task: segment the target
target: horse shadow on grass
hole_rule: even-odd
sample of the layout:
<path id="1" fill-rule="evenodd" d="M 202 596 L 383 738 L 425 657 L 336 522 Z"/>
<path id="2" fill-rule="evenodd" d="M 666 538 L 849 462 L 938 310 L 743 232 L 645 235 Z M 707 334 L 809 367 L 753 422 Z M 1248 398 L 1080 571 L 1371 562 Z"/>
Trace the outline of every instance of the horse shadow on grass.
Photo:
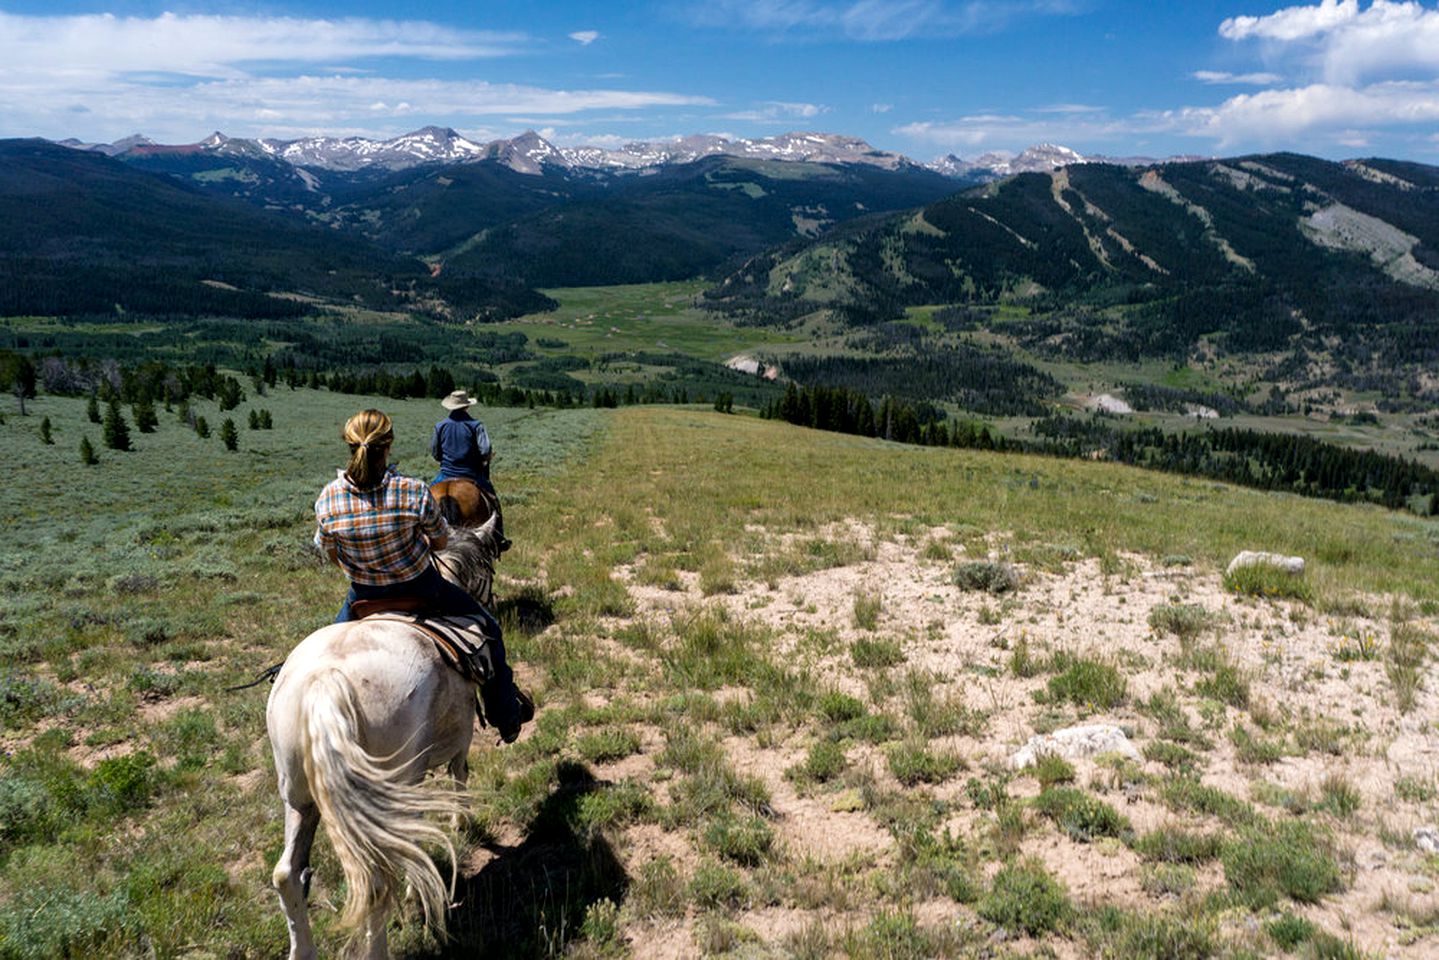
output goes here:
<path id="1" fill-rule="evenodd" d="M 585 828 L 580 805 L 586 796 L 609 786 L 582 764 L 562 761 L 557 770 L 557 783 L 526 829 L 525 839 L 516 846 L 488 845 L 495 857 L 474 875 L 461 879 L 456 890 L 457 905 L 449 914 L 449 940 L 423 956 L 437 958 L 526 958 L 558 955 L 566 944 L 577 938 L 590 905 L 607 899 L 619 907 L 626 895 L 630 880 L 603 833 Z"/>

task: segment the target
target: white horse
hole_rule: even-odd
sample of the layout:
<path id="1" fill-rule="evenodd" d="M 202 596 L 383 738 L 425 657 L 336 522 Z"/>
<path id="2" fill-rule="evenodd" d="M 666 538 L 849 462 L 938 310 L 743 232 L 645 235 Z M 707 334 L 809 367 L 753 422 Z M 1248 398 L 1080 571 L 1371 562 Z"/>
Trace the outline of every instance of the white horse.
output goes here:
<path id="1" fill-rule="evenodd" d="M 310 877 L 309 856 L 317 825 L 323 820 L 349 886 L 340 922 L 363 938 L 362 953 L 367 960 L 388 959 L 387 928 L 388 914 L 406 885 L 419 901 L 427 923 L 442 937 L 455 874 L 447 885 L 422 843 L 441 845 L 456 860 L 448 835 L 431 817 L 442 814 L 457 822 L 462 805 L 457 791 L 423 779 L 428 770 L 444 764 L 459 788 L 468 780 L 467 758 L 476 718 L 476 687 L 444 663 L 428 637 L 401 621 L 358 621 L 329 625 L 309 635 L 291 652 L 272 687 L 266 717 L 285 813 L 285 848 L 271 874 L 290 928 L 290 960 L 314 960 L 316 954 L 306 904 Z M 496 552 L 493 521 L 473 530 L 453 529 L 440 566 L 445 576 L 474 595 L 488 595 Z"/>

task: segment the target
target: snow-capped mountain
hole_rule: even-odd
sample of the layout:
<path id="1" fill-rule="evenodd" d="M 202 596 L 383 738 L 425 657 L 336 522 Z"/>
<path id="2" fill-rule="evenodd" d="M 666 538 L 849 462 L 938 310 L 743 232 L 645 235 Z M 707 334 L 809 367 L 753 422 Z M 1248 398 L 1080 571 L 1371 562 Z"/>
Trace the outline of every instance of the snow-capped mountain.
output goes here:
<path id="1" fill-rule="evenodd" d="M 922 165 L 901 154 L 877 149 L 858 137 L 815 132 L 793 132 L 757 139 L 694 135 L 655 141 L 633 141 L 617 148 L 594 146 L 558 147 L 531 129 L 514 138 L 477 143 L 448 128 L 429 126 L 386 141 L 357 137 L 313 137 L 291 140 L 229 138 L 218 132 L 193 145 L 162 145 L 138 134 L 110 144 L 91 144 L 72 139 L 61 142 L 77 149 L 95 150 L 112 156 L 196 153 L 272 158 L 300 168 L 347 172 L 366 170 L 397 171 L 428 164 L 446 164 L 494 160 L 522 174 L 538 175 L 547 167 L 568 170 L 635 171 L 691 162 L 710 156 L 876 166 L 888 170 L 924 167 L 957 179 L 990 180 L 1026 172 L 1047 172 L 1067 165 L 1094 162 L 1139 165 L 1156 162 L 1148 158 L 1114 158 L 1084 155 L 1068 147 L 1043 142 L 1018 154 L 986 153 L 968 161 L 952 154 Z"/>

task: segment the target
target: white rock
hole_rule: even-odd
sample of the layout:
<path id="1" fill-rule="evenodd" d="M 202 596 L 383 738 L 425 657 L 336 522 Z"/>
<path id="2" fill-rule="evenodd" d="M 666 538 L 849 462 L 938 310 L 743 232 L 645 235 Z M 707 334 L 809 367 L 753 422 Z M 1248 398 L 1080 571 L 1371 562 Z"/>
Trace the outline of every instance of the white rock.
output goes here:
<path id="1" fill-rule="evenodd" d="M 1245 550 L 1239 553 L 1231 560 L 1226 570 L 1227 575 L 1240 568 L 1255 565 L 1270 565 L 1296 576 L 1304 574 L 1305 560 L 1301 557 L 1284 555 L 1266 552 Z"/>
<path id="2" fill-rule="evenodd" d="M 1058 730 L 1050 734 L 1032 737 L 1010 760 L 1011 767 L 1017 770 L 1032 766 L 1042 755 L 1053 754 L 1069 760 L 1105 753 L 1116 753 L 1131 759 L 1140 760 L 1140 754 L 1130 742 L 1122 729 L 1112 724 L 1089 724 Z"/>
<path id="3" fill-rule="evenodd" d="M 1439 853 L 1439 827 L 1431 826 L 1417 827 L 1413 832 L 1413 838 L 1416 846 L 1419 850 L 1429 853 Z"/>

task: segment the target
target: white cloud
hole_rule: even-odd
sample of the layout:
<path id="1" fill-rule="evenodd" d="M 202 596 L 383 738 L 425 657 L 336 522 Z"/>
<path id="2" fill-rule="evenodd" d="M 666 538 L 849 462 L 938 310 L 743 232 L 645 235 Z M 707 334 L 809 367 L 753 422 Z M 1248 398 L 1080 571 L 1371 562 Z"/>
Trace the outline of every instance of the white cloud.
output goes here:
<path id="1" fill-rule="evenodd" d="M 685 18 L 700 26 L 749 30 L 779 38 L 820 39 L 838 37 L 861 42 L 885 42 L 916 38 L 935 38 L 997 31 L 1019 18 L 1072 13 L 1079 9 L 1075 0 L 702 0 L 685 8 Z"/>
<path id="2" fill-rule="evenodd" d="M 870 107 L 871 113 L 882 114 L 889 113 L 893 108 L 893 104 L 887 103 L 873 103 Z"/>
<path id="3" fill-rule="evenodd" d="M 1192 74 L 1193 78 L 1207 84 L 1215 85 L 1219 84 L 1269 86 L 1280 82 L 1282 78 L 1279 74 L 1264 72 L 1257 72 L 1237 74 L 1223 71 L 1199 70 Z"/>
<path id="4" fill-rule="evenodd" d="M 719 115 L 721 119 L 766 123 L 780 123 L 798 119 L 811 119 L 828 112 L 829 107 L 807 103 L 771 101 L 760 105 L 755 109 Z"/>
<path id="5" fill-rule="evenodd" d="M 1053 142 L 1071 146 L 1082 143 L 1087 151 L 1095 144 L 1125 140 L 1154 127 L 1131 120 L 1116 120 L 1102 114 L 1078 113 L 1074 114 L 1045 115 L 977 114 L 940 122 L 917 122 L 895 128 L 892 132 L 934 148 L 970 151 L 1016 150 L 1041 142 Z"/>
<path id="6" fill-rule="evenodd" d="M 49 17 L 21 16 L 0 12 L 0 74 L 37 71 L 61 77 L 102 76 L 144 71 L 211 77 L 242 76 L 240 65 L 261 62 L 326 63 L 358 58 L 400 57 L 436 60 L 468 60 L 501 56 L 517 52 L 526 41 L 522 34 L 460 30 L 422 21 L 332 20 L 163 14 L 154 18 L 117 17 L 109 14 Z"/>
<path id="7" fill-rule="evenodd" d="M 477 61 L 517 52 L 529 45 L 524 34 L 461 30 L 429 22 L 164 15 L 146 19 L 101 15 L 41 17 L 0 14 L 0 135 L 113 137 L 141 130 L 158 138 L 182 143 L 216 127 L 236 135 L 284 136 L 342 132 L 393 135 L 399 122 L 459 123 L 477 117 L 562 116 L 597 110 L 637 110 L 681 106 L 714 106 L 712 98 L 664 91 L 605 89 L 559 90 L 470 79 L 397 79 L 384 76 L 394 62 Z M 371 61 L 367 70 L 356 70 L 346 61 Z M 74 129 L 77 115 L 97 127 Z"/>
<path id="8" fill-rule="evenodd" d="M 1329 132 L 1339 137 L 1346 130 L 1439 122 L 1439 82 L 1392 82 L 1356 88 L 1319 84 L 1294 89 L 1274 90 L 1235 96 L 1216 107 L 1186 108 L 1154 115 L 1155 121 L 1178 131 L 1215 140 L 1222 149 L 1238 144 L 1283 145 L 1304 134 Z"/>
<path id="9" fill-rule="evenodd" d="M 599 32 L 594 30 L 583 30 L 569 33 L 568 37 L 584 46 L 588 46 L 597 40 L 600 36 Z"/>
<path id="10" fill-rule="evenodd" d="M 1034 112 L 1067 115 L 1104 113 L 1105 108 L 1092 105 L 1068 103 L 1060 103 L 1036 108 Z"/>
<path id="11" fill-rule="evenodd" d="M 1243 16 L 1228 18 L 1219 27 L 1220 34 L 1228 39 L 1239 40 L 1254 37 L 1290 41 L 1309 37 L 1326 32 L 1343 23 L 1353 20 L 1359 16 L 1357 0 L 1324 0 L 1317 6 L 1301 6 L 1285 8 L 1267 16 Z"/>

